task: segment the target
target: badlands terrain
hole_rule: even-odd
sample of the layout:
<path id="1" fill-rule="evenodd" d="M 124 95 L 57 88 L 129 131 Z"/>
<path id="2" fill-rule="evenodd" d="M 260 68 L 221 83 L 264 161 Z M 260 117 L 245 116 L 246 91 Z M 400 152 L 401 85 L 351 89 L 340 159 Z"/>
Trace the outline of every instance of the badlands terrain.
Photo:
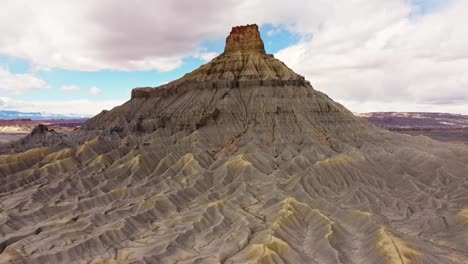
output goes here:
<path id="1" fill-rule="evenodd" d="M 358 114 L 356 115 L 366 119 L 370 122 L 378 126 L 393 131 L 413 135 L 423 135 L 441 141 L 455 143 L 468 144 L 468 116 L 466 115 L 442 113 L 429 113 L 407 112 L 376 112 L 372 113 L 366 113 Z"/>
<path id="2" fill-rule="evenodd" d="M 0 263 L 325 263 L 468 263 L 468 147 L 460 144 L 449 144 L 423 137 L 415 137 L 382 129 L 355 115 L 326 95 L 314 89 L 310 83 L 271 55 L 266 54 L 256 24 L 233 28 L 227 39 L 224 53 L 182 78 L 156 88 L 137 88 L 132 91 L 131 99 L 122 105 L 91 118 L 78 129 L 64 134 L 40 125 L 21 140 L 2 145 L 0 160 Z"/>
<path id="3" fill-rule="evenodd" d="M 468 115 L 441 113 L 409 112 L 372 112 L 370 113 L 361 113 L 355 114 L 359 117 L 364 118 L 374 125 L 384 128 L 388 130 L 411 135 L 423 135 L 440 141 L 453 143 L 468 144 Z M 85 123 L 88 119 L 50 119 L 42 120 L 20 119 L 0 120 L 0 144 L 20 139 L 30 133 L 36 125 L 43 124 L 56 131 L 67 133 L 79 127 Z"/>
<path id="4" fill-rule="evenodd" d="M 0 119 L 0 144 L 17 140 L 24 137 L 32 131 L 36 126 L 42 124 L 48 126 L 48 128 L 62 133 L 66 133 L 82 125 L 87 119 L 56 119 L 34 120 L 27 118 L 18 118 L 16 119 Z"/>

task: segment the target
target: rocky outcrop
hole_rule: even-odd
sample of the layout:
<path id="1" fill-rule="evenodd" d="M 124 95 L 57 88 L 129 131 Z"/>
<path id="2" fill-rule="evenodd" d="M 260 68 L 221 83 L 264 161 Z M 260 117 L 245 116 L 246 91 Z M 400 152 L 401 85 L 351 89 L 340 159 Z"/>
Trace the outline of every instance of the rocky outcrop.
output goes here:
<path id="1" fill-rule="evenodd" d="M 235 52 L 240 52 L 251 51 L 265 54 L 264 44 L 261 38 L 257 25 L 253 24 L 254 25 L 250 25 L 233 27 L 230 33 L 226 39 L 226 44 L 224 52 L 226 53 Z"/>
<path id="2" fill-rule="evenodd" d="M 38 124 L 32 129 L 31 133 L 16 141 L 6 143 L 0 146 L 0 154 L 6 154 L 22 152 L 30 149 L 43 147 L 45 146 L 49 146 L 55 149 L 59 149 L 65 146 L 74 145 L 73 140 L 69 141 L 67 134 L 57 132 L 53 129 L 49 129 L 46 125 Z"/>

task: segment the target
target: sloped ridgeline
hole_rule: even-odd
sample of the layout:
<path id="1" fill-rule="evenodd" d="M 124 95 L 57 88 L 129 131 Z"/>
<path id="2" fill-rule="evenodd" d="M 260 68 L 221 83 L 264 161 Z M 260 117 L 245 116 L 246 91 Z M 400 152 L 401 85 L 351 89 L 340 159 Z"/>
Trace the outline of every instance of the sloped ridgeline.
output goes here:
<path id="1" fill-rule="evenodd" d="M 180 79 L 157 88 L 136 88 L 128 102 L 91 119 L 79 130 L 67 135 L 58 135 L 44 129 L 1 151 L 11 153 L 0 156 L 0 263 L 392 263 L 466 263 L 468 255 L 468 151 L 466 147 L 437 142 L 424 137 L 412 137 L 385 131 L 355 117 L 342 106 L 316 90 L 305 80 L 272 56 L 266 54 L 256 24 L 234 28 L 227 39 L 225 52 L 212 61 Z"/>

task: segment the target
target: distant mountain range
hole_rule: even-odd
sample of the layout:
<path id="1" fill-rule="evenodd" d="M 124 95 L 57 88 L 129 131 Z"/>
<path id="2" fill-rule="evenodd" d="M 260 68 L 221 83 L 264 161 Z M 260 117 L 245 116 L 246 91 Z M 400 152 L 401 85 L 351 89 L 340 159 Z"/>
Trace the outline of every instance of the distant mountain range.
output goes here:
<path id="1" fill-rule="evenodd" d="M 459 129 L 468 128 L 468 115 L 442 113 L 420 112 L 373 112 L 369 113 L 361 113 L 355 115 L 365 118 L 370 122 L 378 126 L 391 130 L 410 130 L 433 129 Z"/>
<path id="2" fill-rule="evenodd" d="M 24 112 L 5 110 L 0 110 L 0 120 L 22 119 L 40 120 L 61 119 L 77 119 L 88 118 L 91 116 L 86 116 L 75 114 L 77 115 L 70 114 L 68 115 L 52 114 L 37 112 Z"/>
<path id="3" fill-rule="evenodd" d="M 441 113 L 401 112 L 376 112 L 372 113 L 368 113 L 356 114 L 359 116 L 380 127 L 390 130 L 415 136 L 419 135 L 423 135 L 440 141 L 456 143 L 463 143 L 468 145 L 468 115 Z"/>
<path id="4" fill-rule="evenodd" d="M 423 129 L 456 128 L 463 128 L 468 127 L 468 115 L 441 113 L 408 112 L 371 112 L 369 113 L 356 113 L 355 115 L 366 119 L 376 125 L 391 130 Z M 83 119 L 87 119 L 91 117 L 77 114 L 69 114 L 65 115 L 59 114 L 53 114 L 38 112 L 25 112 L 5 110 L 0 110 L 0 120 L 30 119 L 33 120 L 64 120 L 68 119 L 72 120 Z"/>

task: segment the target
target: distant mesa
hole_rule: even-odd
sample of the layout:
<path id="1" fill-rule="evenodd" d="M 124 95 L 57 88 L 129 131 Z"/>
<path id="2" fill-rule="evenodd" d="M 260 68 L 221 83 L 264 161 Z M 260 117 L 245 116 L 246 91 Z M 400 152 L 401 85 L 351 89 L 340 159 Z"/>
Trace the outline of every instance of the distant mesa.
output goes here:
<path id="1" fill-rule="evenodd" d="M 70 114 L 71 115 L 54 114 L 50 114 L 38 112 L 23 112 L 7 110 L 0 110 L 0 120 L 5 121 L 5 120 L 20 121 L 28 121 L 28 119 L 33 120 L 51 120 L 56 119 L 54 120 L 63 119 L 75 119 L 73 120 L 81 119 L 85 119 L 89 117 L 89 116 L 76 115 Z"/>

